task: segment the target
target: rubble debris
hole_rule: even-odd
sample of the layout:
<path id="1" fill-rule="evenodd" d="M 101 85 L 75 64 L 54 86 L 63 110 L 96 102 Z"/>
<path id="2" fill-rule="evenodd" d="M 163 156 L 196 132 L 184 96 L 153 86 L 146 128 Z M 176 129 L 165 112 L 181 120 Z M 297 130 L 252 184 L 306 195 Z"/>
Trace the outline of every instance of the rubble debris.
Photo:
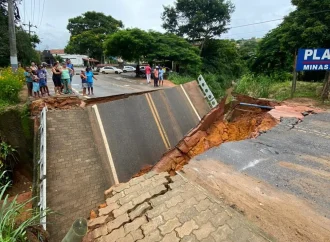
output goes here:
<path id="1" fill-rule="evenodd" d="M 255 138 L 262 133 L 266 132 L 279 123 L 282 117 L 295 117 L 299 120 L 303 119 L 304 115 L 321 112 L 323 110 L 300 106 L 289 107 L 285 105 L 280 107 L 280 103 L 267 100 L 261 100 L 242 95 L 237 95 L 236 100 L 225 106 L 225 99 L 214 109 L 210 113 L 206 115 L 197 127 L 189 132 L 172 150 L 168 151 L 154 167 L 153 170 L 160 172 L 166 171 L 173 175 L 191 160 L 190 159 L 212 148 L 220 145 L 225 142 L 238 141 L 251 138 Z M 255 105 L 243 106 L 238 105 L 243 102 Z M 256 105 L 273 109 L 271 111 L 255 106 Z M 144 174 L 142 170 L 139 174 Z"/>
<path id="2" fill-rule="evenodd" d="M 48 109 L 48 110 L 61 109 L 68 109 L 79 108 L 83 101 L 76 96 L 66 96 L 64 97 L 51 97 L 43 98 L 36 100 L 31 103 L 30 108 L 32 115 L 35 116 L 39 115 L 39 114 L 46 105 Z"/>

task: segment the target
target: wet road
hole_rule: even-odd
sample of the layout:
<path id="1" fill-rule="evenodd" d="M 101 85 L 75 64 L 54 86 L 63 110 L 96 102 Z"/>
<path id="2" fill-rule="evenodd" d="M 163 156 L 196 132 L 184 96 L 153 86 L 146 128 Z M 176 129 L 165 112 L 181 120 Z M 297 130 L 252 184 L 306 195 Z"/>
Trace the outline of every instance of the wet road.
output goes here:
<path id="1" fill-rule="evenodd" d="M 94 81 L 94 96 L 85 97 L 87 98 L 98 97 L 102 97 L 121 94 L 133 93 L 146 91 L 150 90 L 154 90 L 154 88 L 151 84 L 147 85 L 145 79 L 139 79 L 135 78 L 135 73 L 124 73 L 120 74 L 104 74 L 94 75 L 98 79 Z M 79 75 L 74 75 L 72 85 L 73 91 L 82 95 L 81 80 Z M 50 70 L 48 70 L 48 83 L 49 89 L 52 95 L 54 94 L 54 86 L 51 77 L 52 75 Z M 75 68 L 76 73 L 80 73 L 81 68 Z"/>
<path id="2" fill-rule="evenodd" d="M 146 85 L 146 81 L 142 79 L 138 79 L 134 78 L 135 74 L 133 73 L 124 73 L 120 74 L 104 74 L 94 75 L 98 79 L 94 81 L 94 96 L 90 97 L 101 97 L 115 95 L 119 94 L 132 93 L 150 90 L 152 90 L 155 88 L 151 85 Z M 80 96 L 82 93 L 81 84 L 81 80 L 79 75 L 74 75 L 72 86 L 75 92 L 79 92 Z M 80 73 L 80 69 L 76 69 L 76 73 Z"/>
<path id="3" fill-rule="evenodd" d="M 198 162 L 203 162 L 203 160 L 214 160 L 229 165 L 240 172 L 264 181 L 269 184 L 285 192 L 293 194 L 303 199 L 316 207 L 319 212 L 325 216 L 330 217 L 330 122 L 330 113 L 323 113 L 305 117 L 301 123 L 296 124 L 297 119 L 285 119 L 277 126 L 271 130 L 255 139 L 226 143 L 218 147 L 211 149 L 203 154 L 193 158 Z"/>

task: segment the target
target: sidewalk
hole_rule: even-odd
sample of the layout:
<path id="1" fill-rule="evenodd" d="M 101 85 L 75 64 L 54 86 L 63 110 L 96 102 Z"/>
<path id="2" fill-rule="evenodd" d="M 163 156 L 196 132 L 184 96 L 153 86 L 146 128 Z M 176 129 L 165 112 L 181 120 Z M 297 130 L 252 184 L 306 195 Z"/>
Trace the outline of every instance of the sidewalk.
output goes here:
<path id="1" fill-rule="evenodd" d="M 83 241 L 85 242 L 94 241 L 100 242 L 115 241 L 121 242 L 146 241 L 154 242 L 157 241 L 167 241 L 171 242 L 180 241 L 189 242 L 187 241 L 224 242 L 238 242 L 242 241 L 251 242 L 259 242 L 272 241 L 262 231 L 247 221 L 244 216 L 233 209 L 216 200 L 208 193 L 196 184 L 191 182 L 180 175 L 171 177 L 166 173 L 157 174 L 152 172 L 140 177 L 133 179 L 129 182 L 111 188 L 105 192 L 106 200 L 106 204 L 99 209 L 98 217 L 88 222 L 89 230 Z"/>

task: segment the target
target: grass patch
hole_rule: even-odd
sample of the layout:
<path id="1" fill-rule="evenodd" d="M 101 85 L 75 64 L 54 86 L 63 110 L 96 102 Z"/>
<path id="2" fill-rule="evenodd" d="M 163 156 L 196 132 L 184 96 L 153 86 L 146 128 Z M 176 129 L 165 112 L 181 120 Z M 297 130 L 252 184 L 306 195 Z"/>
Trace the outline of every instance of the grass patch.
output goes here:
<path id="1" fill-rule="evenodd" d="M 168 79 L 175 84 L 178 85 L 193 81 L 194 80 L 195 80 L 197 79 L 187 75 L 181 75 L 175 72 L 171 72 L 173 73 L 170 73 Z"/>
<path id="2" fill-rule="evenodd" d="M 203 76 L 205 80 L 216 99 L 220 99 L 219 98 L 224 96 L 225 94 L 225 90 L 229 88 L 231 84 L 231 79 L 217 74 L 203 74 Z M 167 78 L 175 84 L 178 85 L 197 80 L 197 77 L 195 78 L 191 76 L 185 75 L 181 75 L 177 73 L 170 73 L 169 78 Z"/>
<path id="3" fill-rule="evenodd" d="M 259 75 L 247 74 L 242 77 L 235 88 L 235 92 L 246 95 L 256 98 L 268 98 L 275 99 L 281 101 L 291 98 L 291 91 L 292 81 L 279 81 L 279 79 L 275 77 L 271 77 L 263 75 Z M 317 82 L 304 82 L 298 81 L 294 97 L 312 98 L 315 99 L 319 98 L 318 90 L 322 89 L 323 83 Z"/>
<path id="4" fill-rule="evenodd" d="M 319 93 L 318 95 L 318 90 L 322 89 L 323 85 L 323 83 L 317 82 L 306 82 L 298 81 L 297 84 L 296 91 L 294 95 L 294 97 L 310 98 L 316 99 L 320 98 Z M 280 83 L 275 83 L 271 86 L 269 96 L 269 98 L 275 99 L 281 101 L 291 98 L 291 89 L 292 83 L 291 81 L 288 81 Z"/>

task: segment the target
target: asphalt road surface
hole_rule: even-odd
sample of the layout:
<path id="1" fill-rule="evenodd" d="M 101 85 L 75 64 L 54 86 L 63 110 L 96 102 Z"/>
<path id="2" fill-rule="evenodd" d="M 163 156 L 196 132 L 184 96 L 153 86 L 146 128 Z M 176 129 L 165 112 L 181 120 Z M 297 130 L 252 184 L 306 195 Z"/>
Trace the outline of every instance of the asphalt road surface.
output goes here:
<path id="1" fill-rule="evenodd" d="M 151 90 L 155 90 L 152 84 L 147 85 L 145 79 L 135 78 L 135 73 L 130 73 L 114 74 L 104 74 L 94 75 L 98 79 L 94 81 L 94 96 L 86 96 L 86 98 L 101 97 L 116 95 L 120 94 L 133 93 Z M 74 92 L 82 96 L 82 92 L 80 75 L 74 75 L 72 85 Z M 49 89 L 52 96 L 54 93 L 54 86 L 52 80 L 52 75 L 50 70 L 48 70 L 48 83 Z M 75 72 L 80 74 L 81 68 L 75 68 Z"/>
<path id="2" fill-rule="evenodd" d="M 110 74 L 100 74 L 94 76 L 98 79 L 94 81 L 94 96 L 89 97 L 101 97 L 122 94 L 139 92 L 143 91 L 152 90 L 155 88 L 151 84 L 147 85 L 146 80 L 140 79 L 135 78 L 135 73 Z M 72 83 L 72 87 L 77 94 L 78 91 L 80 95 L 82 95 L 81 80 L 79 75 L 75 75 Z M 80 73 L 81 69 L 75 68 L 76 73 Z"/>
<path id="3" fill-rule="evenodd" d="M 223 144 L 204 153 L 194 158 L 198 163 L 208 159 L 218 161 L 231 166 L 237 171 L 251 176 L 264 181 L 269 184 L 285 192 L 293 194 L 307 201 L 312 204 L 326 217 L 330 217 L 330 147 L 330 113 L 323 113 L 305 117 L 301 123 L 296 124 L 297 119 L 284 119 L 281 123 L 271 130 L 255 139 L 251 139 L 237 142 L 231 142 Z"/>

